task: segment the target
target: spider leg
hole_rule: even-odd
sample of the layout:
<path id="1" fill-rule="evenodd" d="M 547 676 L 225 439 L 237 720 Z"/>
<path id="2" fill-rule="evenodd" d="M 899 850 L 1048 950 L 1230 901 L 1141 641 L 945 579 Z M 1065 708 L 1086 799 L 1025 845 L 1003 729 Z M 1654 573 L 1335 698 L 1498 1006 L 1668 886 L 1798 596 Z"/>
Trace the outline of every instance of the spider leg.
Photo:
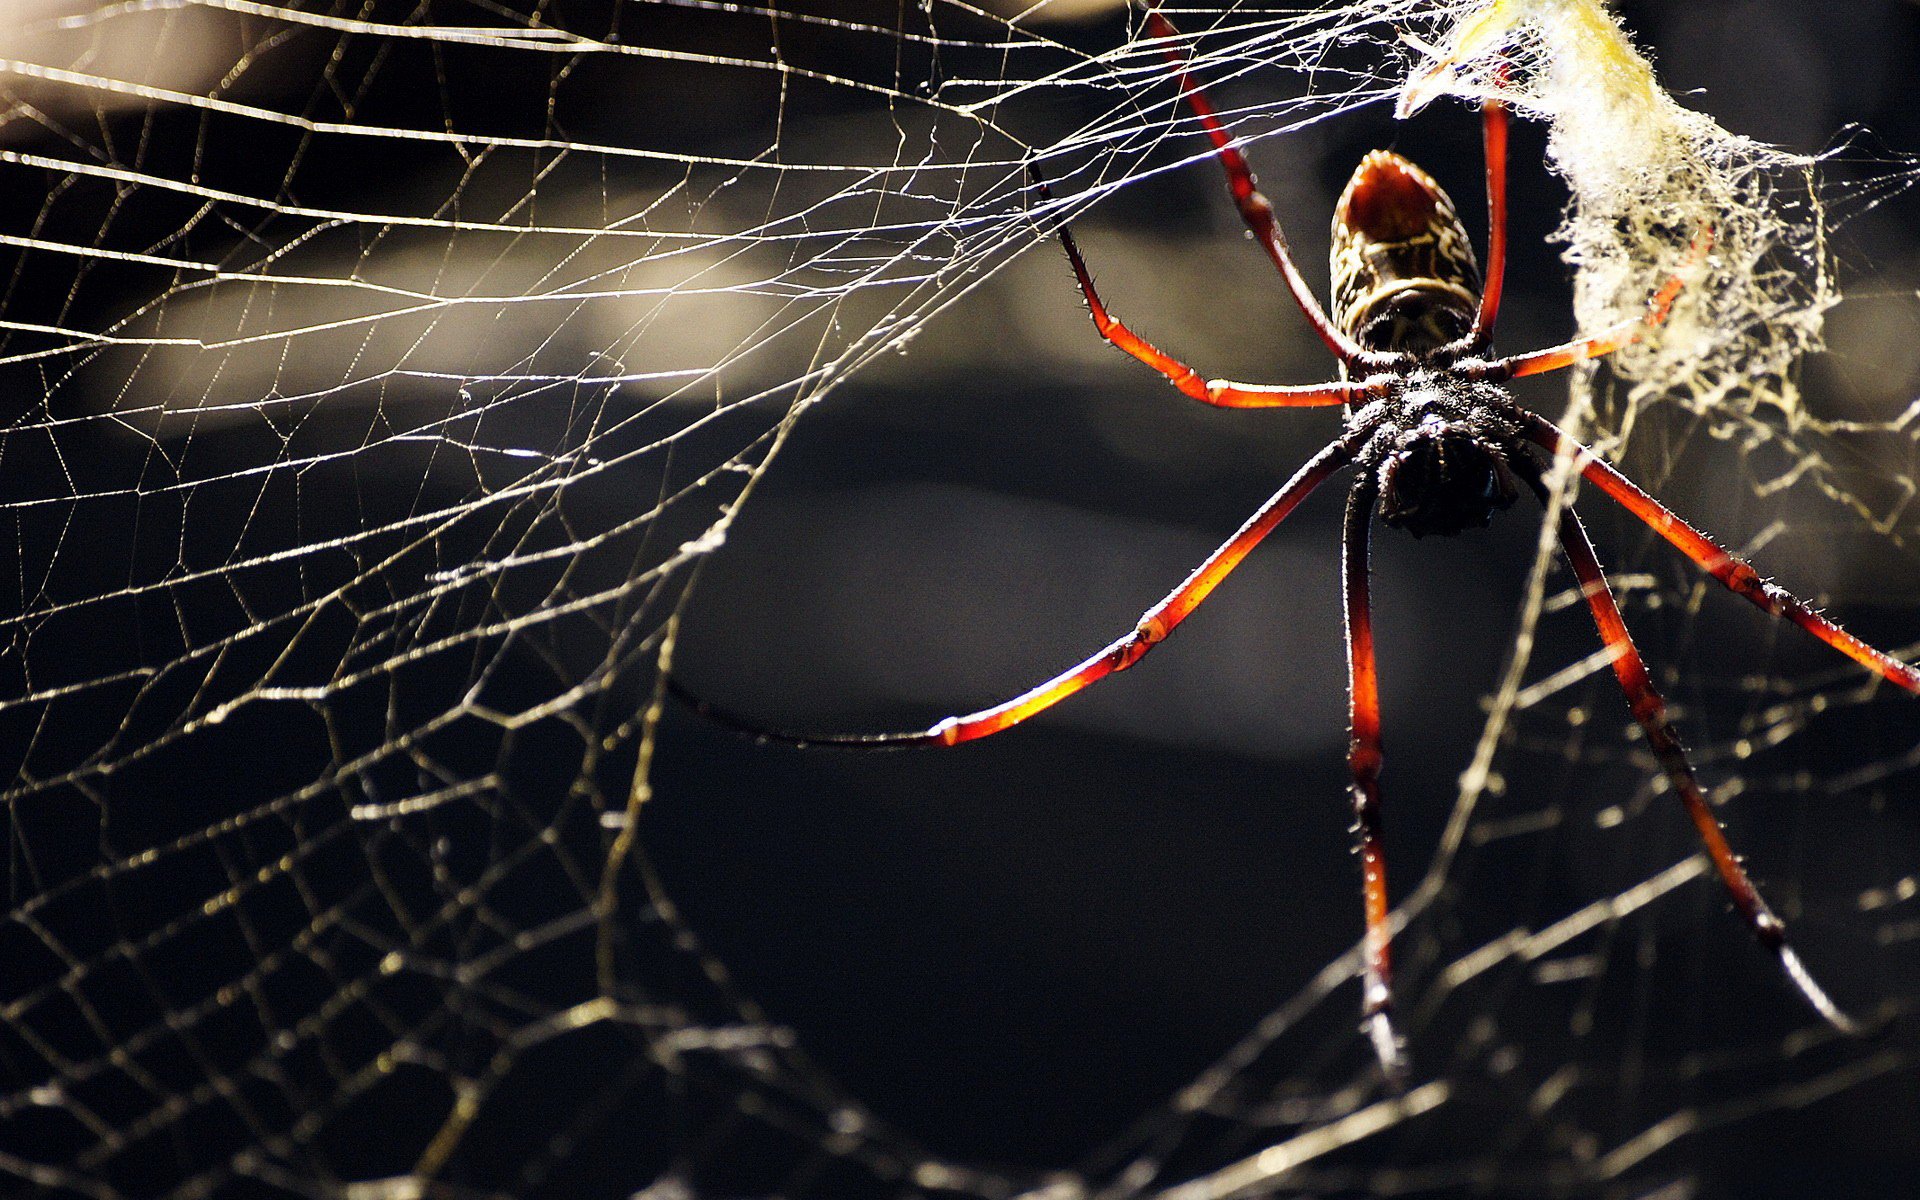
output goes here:
<path id="1" fill-rule="evenodd" d="M 1507 159 L 1509 118 L 1506 104 L 1489 97 L 1483 103 L 1483 139 L 1489 222 L 1487 263 L 1480 303 L 1469 339 L 1469 345 L 1484 346 L 1490 342 L 1502 297 L 1507 251 Z"/>
<path id="2" fill-rule="evenodd" d="M 1331 323 L 1295 265 L 1283 231 L 1279 228 L 1271 202 L 1259 191 L 1254 174 L 1229 133 L 1219 120 L 1215 109 L 1188 72 L 1186 55 L 1177 45 L 1180 31 L 1150 2 L 1146 26 L 1151 36 L 1166 43 L 1163 51 L 1174 69 L 1178 86 L 1211 141 L 1227 177 L 1231 195 L 1244 221 L 1281 273 L 1296 302 L 1319 338 L 1343 364 L 1369 360 L 1369 354 L 1358 343 Z"/>
<path id="3" fill-rule="evenodd" d="M 1105 340 L 1164 375 L 1175 387 L 1190 398 L 1219 407 L 1238 408 L 1331 406 L 1352 403 L 1377 393 L 1378 389 L 1368 383 L 1342 382 L 1302 386 L 1245 384 L 1223 379 L 1205 380 L 1190 366 L 1170 356 L 1137 335 L 1110 313 L 1096 290 L 1094 280 L 1066 223 L 1061 221 L 1056 230 L 1099 333 Z M 1044 200 L 1051 200 L 1051 191 L 1035 166 L 1029 164 L 1029 175 Z"/>
<path id="4" fill-rule="evenodd" d="M 1845 655 L 1899 687 L 1920 695 L 1920 671 L 1862 641 L 1778 586 L 1764 580 L 1752 566 L 1729 553 L 1714 540 L 1673 513 L 1595 453 L 1547 419 L 1516 409 L 1528 438 L 1553 453 L 1574 457 L 1585 478 L 1599 487 L 1649 527 L 1673 544 L 1724 586 L 1772 615 L 1785 617 Z"/>
<path id="5" fill-rule="evenodd" d="M 1728 842 L 1697 781 L 1659 695 L 1632 640 L 1586 532 L 1576 513 L 1569 507 L 1562 510 L 1559 536 L 1562 552 L 1580 584 L 1603 642 L 1613 654 L 1612 667 L 1633 715 L 1693 823 L 1736 910 L 1761 944 L 1774 954 L 1783 970 L 1811 1005 L 1832 1027 L 1851 1036 L 1861 1032 L 1857 1024 L 1833 1003 L 1786 940 L 1785 927 L 1757 891 Z M 1548 491 L 1537 466 L 1528 456 L 1515 455 L 1514 465 L 1545 505 Z"/>
<path id="6" fill-rule="evenodd" d="M 1702 260 L 1712 245 L 1712 231 L 1709 227 L 1697 234 L 1691 244 L 1686 261 L 1649 300 L 1644 316 L 1620 323 L 1597 337 L 1578 339 L 1552 347 L 1494 360 L 1468 372 L 1472 377 L 1496 382 L 1563 369 L 1578 362 L 1605 356 L 1639 340 L 1666 320 L 1676 299 L 1685 288 L 1687 272 Z"/>
<path id="7" fill-rule="evenodd" d="M 1365 917 L 1363 996 L 1363 1025 L 1389 1083 L 1397 1089 L 1404 1085 L 1406 1073 L 1401 1041 L 1391 1022 L 1390 908 L 1383 848 L 1379 780 L 1383 763 L 1380 710 L 1370 598 L 1369 564 L 1370 526 L 1378 490 L 1371 473 L 1362 473 L 1348 497 L 1343 540 L 1343 574 L 1350 709 L 1349 763 L 1353 779 L 1354 829 L 1362 868 Z"/>
<path id="8" fill-rule="evenodd" d="M 1373 431 L 1371 424 L 1352 427 L 1305 464 L 1178 587 L 1142 615 L 1133 630 L 1082 662 L 1008 701 L 964 715 L 950 716 L 922 730 L 865 734 L 820 734 L 779 731 L 706 701 L 671 678 L 667 689 L 697 712 L 719 724 L 754 738 L 804 746 L 831 746 L 866 749 L 959 744 L 996 734 L 1041 712 L 1107 676 L 1130 667 L 1172 632 L 1239 564 L 1288 515 L 1327 478 L 1350 462 Z"/>

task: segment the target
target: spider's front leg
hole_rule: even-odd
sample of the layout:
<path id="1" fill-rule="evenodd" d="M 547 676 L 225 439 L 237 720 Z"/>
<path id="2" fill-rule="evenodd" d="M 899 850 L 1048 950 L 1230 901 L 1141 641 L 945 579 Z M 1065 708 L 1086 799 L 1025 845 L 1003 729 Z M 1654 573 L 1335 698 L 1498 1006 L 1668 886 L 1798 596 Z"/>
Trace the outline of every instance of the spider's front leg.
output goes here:
<path id="1" fill-rule="evenodd" d="M 1785 926 L 1764 901 L 1731 848 L 1693 772 L 1659 694 L 1630 635 L 1584 527 L 1570 506 L 1561 512 L 1559 536 L 1562 551 L 1582 589 L 1603 642 L 1612 653 L 1612 667 L 1632 713 L 1698 833 L 1730 899 L 1753 934 L 1776 958 L 1787 976 L 1819 1015 L 1840 1032 L 1856 1036 L 1861 1028 L 1828 997 L 1786 939 Z M 1545 480 L 1530 454 L 1515 454 L 1511 464 L 1545 505 L 1549 498 Z"/>
<path id="2" fill-rule="evenodd" d="M 1380 708 L 1370 598 L 1369 560 L 1371 523 L 1378 492 L 1375 473 L 1362 470 L 1349 495 L 1343 538 L 1343 579 L 1350 706 L 1349 762 L 1352 775 L 1357 849 L 1362 866 L 1365 921 L 1363 980 L 1363 1025 L 1388 1081 L 1396 1090 L 1404 1088 L 1407 1073 L 1400 1039 L 1391 1022 L 1390 908 L 1383 845 L 1379 780 L 1383 763 Z"/>
<path id="3" fill-rule="evenodd" d="M 1133 629 L 1090 657 L 1008 701 L 980 710 L 946 718 L 925 729 L 879 733 L 808 733 L 778 730 L 705 700 L 671 676 L 666 683 L 668 691 L 703 717 L 755 739 L 801 746 L 830 746 L 851 749 L 888 749 L 921 746 L 951 746 L 997 734 L 1049 708 L 1106 677 L 1129 668 L 1163 640 L 1212 593 L 1274 528 L 1326 479 L 1351 462 L 1374 432 L 1373 424 L 1355 423 L 1301 468 L 1173 591 L 1143 614 Z"/>
<path id="4" fill-rule="evenodd" d="M 1509 116 L 1505 103 L 1490 98 L 1483 102 L 1483 151 L 1488 211 L 1487 263 L 1480 302 L 1468 340 L 1468 345 L 1479 348 L 1490 344 L 1503 293 L 1507 254 L 1507 172 Z"/>
<path id="5" fill-rule="evenodd" d="M 1163 43 L 1163 51 L 1173 68 L 1180 91 L 1214 147 L 1215 155 L 1227 177 L 1229 192 L 1245 224 L 1279 270 L 1296 303 L 1318 337 L 1342 363 L 1351 365 L 1368 360 L 1368 351 L 1332 321 L 1318 303 L 1293 260 L 1289 246 L 1271 204 L 1258 187 L 1257 180 L 1233 136 L 1222 123 L 1215 108 L 1188 71 L 1188 62 L 1178 29 L 1161 13 L 1156 0 L 1148 3 L 1147 31 Z"/>

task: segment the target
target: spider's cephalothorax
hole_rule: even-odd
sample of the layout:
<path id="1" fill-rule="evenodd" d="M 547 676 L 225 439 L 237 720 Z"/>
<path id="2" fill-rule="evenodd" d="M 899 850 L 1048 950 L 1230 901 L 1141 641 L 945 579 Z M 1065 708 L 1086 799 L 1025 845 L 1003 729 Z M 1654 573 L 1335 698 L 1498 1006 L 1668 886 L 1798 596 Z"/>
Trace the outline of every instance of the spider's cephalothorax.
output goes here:
<path id="1" fill-rule="evenodd" d="M 1377 402 L 1384 414 L 1357 462 L 1360 469 L 1377 471 L 1378 511 L 1387 525 L 1406 529 L 1416 537 L 1457 534 L 1465 529 L 1486 527 L 1493 513 L 1511 507 L 1518 495 L 1508 459 L 1529 453 L 1517 440 L 1518 428 L 1494 402 L 1502 394 L 1496 385 L 1466 381 L 1442 372 L 1415 372 Z"/>
<path id="2" fill-rule="evenodd" d="M 1444 190 L 1419 167 L 1393 152 L 1381 150 L 1368 154 L 1354 171 L 1336 207 L 1331 247 L 1332 317 L 1335 325 L 1365 349 L 1421 355 L 1464 340 L 1473 328 L 1482 290 L 1482 275 L 1471 242 Z"/>

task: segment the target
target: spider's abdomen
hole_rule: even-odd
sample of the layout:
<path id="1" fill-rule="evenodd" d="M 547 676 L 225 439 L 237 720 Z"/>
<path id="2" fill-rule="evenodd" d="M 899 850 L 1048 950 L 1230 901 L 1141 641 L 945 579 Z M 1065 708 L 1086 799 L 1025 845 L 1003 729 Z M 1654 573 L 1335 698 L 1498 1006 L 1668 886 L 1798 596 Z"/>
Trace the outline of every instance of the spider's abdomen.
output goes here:
<path id="1" fill-rule="evenodd" d="M 1463 338 L 1472 328 L 1483 280 L 1473 248 L 1448 196 L 1432 178 L 1408 160 L 1388 151 L 1373 151 L 1361 161 L 1342 194 L 1334 216 L 1331 261 L 1333 322 L 1367 349 L 1421 353 Z"/>

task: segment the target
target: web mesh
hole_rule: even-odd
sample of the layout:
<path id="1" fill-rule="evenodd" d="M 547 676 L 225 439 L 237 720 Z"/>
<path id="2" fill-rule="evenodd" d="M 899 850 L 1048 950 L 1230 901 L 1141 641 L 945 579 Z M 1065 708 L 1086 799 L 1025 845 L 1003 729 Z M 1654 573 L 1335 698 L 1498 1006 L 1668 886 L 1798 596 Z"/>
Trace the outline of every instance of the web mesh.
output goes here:
<path id="1" fill-rule="evenodd" d="M 1380 551 L 1400 1000 L 1416 1087 L 1388 1097 L 1354 1021 L 1359 906 L 1345 845 L 1334 501 L 1310 504 L 1155 660 L 1034 728 L 952 755 L 826 758 L 736 743 L 659 701 L 664 656 L 705 692 L 785 725 L 891 728 L 1005 697 L 1120 631 L 1334 429 L 1332 415 L 1198 413 L 1093 337 L 1024 176 L 1038 160 L 1117 304 L 1156 339 L 1218 374 L 1309 382 L 1331 370 L 1236 229 L 1201 138 L 1134 14 L 1091 4 L 389 3 L 16 0 L 0 33 L 4 519 L 8 918 L 0 927 L 0 1171 L 10 1195 L 735 1196 L 1430 1194 L 1763 1195 L 1822 1185 L 1888 1195 L 1915 1170 L 1920 828 L 1911 708 L 1699 580 L 1646 532 L 1585 501 L 1633 623 L 1736 840 L 1830 989 L 1884 1033 L 1841 1040 L 1803 1011 L 1732 918 L 1611 688 L 1580 606 L 1520 518 L 1487 537 Z M 1905 166 L 1863 138 L 1815 162 L 1691 124 L 1683 144 L 1719 216 L 1720 277 L 1620 374 L 1577 378 L 1572 410 L 1648 486 L 1878 643 L 1912 655 L 1917 251 Z M 1316 279 L 1331 194 L 1365 147 L 1398 138 L 1476 213 L 1477 131 L 1455 101 L 1392 124 L 1409 78 L 1471 96 L 1493 46 L 1552 133 L 1516 132 L 1516 257 L 1502 339 L 1545 345 L 1675 269 L 1692 221 L 1586 195 L 1598 124 L 1556 91 L 1554 21 L 1588 5 L 1363 3 L 1174 11 Z M 1697 5 L 1647 33 L 1737 129 L 1810 151 L 1851 118 L 1912 145 L 1914 9 L 1870 6 L 1815 29 L 1764 5 Z M 1552 384 L 1524 397 L 1558 416 L 1570 391 Z M 1772 61 L 1727 63 L 1732 30 Z M 1471 47 L 1462 17 L 1512 21 Z"/>

